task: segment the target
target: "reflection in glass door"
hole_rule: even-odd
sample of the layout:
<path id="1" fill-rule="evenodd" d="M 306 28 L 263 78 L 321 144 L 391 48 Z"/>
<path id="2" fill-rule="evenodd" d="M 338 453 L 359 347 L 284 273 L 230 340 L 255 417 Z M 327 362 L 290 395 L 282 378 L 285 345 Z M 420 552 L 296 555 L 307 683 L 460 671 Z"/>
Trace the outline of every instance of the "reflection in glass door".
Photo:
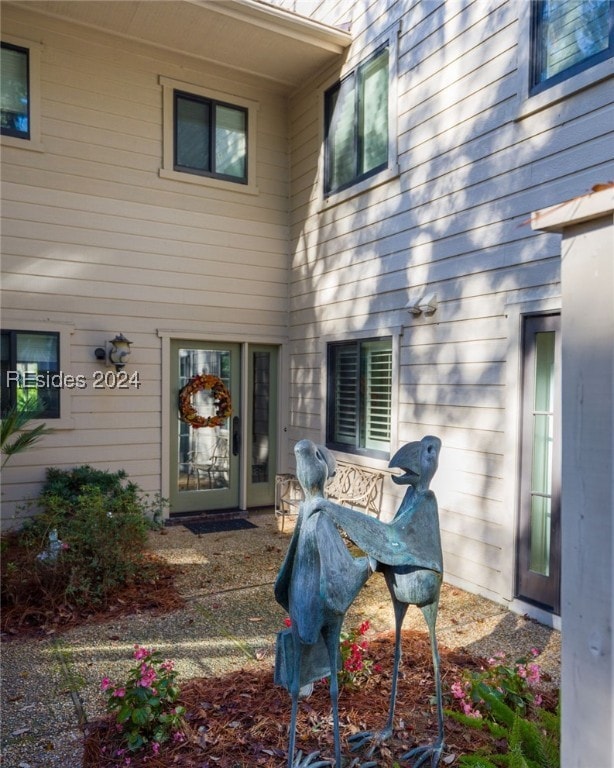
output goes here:
<path id="1" fill-rule="evenodd" d="M 523 433 L 521 464 L 521 490 L 518 547 L 518 596 L 558 613 L 560 604 L 560 334 L 560 319 L 558 315 L 529 317 L 525 322 L 524 346 Z"/>
<path id="2" fill-rule="evenodd" d="M 171 493 L 171 513 L 204 511 L 237 507 L 239 500 L 239 381 L 239 345 L 173 341 L 171 347 L 173 370 L 171 390 L 174 401 L 171 435 Z M 197 428 L 178 417 L 178 393 L 193 377 L 204 374 L 209 377 L 208 382 L 221 381 L 230 396 L 232 415 L 219 417 L 219 401 L 210 385 L 191 395 L 190 405 L 206 424 Z"/>
<path id="3" fill-rule="evenodd" d="M 274 504 L 274 490 L 276 459 L 277 407 L 277 347 L 250 345 L 248 357 L 248 414 L 246 434 L 249 451 L 248 457 L 249 467 L 247 482 L 247 507 L 266 506 Z"/>

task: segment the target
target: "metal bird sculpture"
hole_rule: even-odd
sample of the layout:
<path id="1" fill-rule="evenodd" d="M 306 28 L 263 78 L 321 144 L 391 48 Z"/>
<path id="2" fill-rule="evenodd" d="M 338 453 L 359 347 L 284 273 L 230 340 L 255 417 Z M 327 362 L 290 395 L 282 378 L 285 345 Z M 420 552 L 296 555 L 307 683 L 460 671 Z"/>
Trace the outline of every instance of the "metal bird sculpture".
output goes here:
<path id="1" fill-rule="evenodd" d="M 319 508 L 344 530 L 350 539 L 377 561 L 373 569 L 383 572 L 393 603 L 395 618 L 395 653 L 388 719 L 380 731 L 361 732 L 350 738 L 354 750 L 372 744 L 367 756 L 372 756 L 377 746 L 392 735 L 399 669 L 401 658 L 401 629 L 409 605 L 416 605 L 421 609 L 429 630 L 435 680 L 438 723 L 438 737 L 432 744 L 414 749 L 402 756 L 403 760 L 416 760 L 414 768 L 424 765 L 430 759 L 431 768 L 438 767 L 444 747 L 442 692 L 441 688 L 440 663 L 435 630 L 443 571 L 443 564 L 436 497 L 429 486 L 437 468 L 441 442 L 436 436 L 426 436 L 421 440 L 404 445 L 391 459 L 389 466 L 402 469 L 404 474 L 392 478 L 395 483 L 409 486 L 394 519 L 389 524 L 325 500 Z"/>
<path id="2" fill-rule="evenodd" d="M 297 477 L 305 495 L 289 547 L 275 583 L 275 599 L 290 614 L 290 630 L 278 634 L 275 680 L 289 689 L 292 703 L 288 756 L 288 768 L 317 768 L 330 765 L 330 760 L 318 760 L 318 752 L 304 756 L 300 751 L 294 756 L 298 702 L 301 691 L 313 681 L 330 673 L 330 694 L 333 717 L 335 760 L 335 768 L 341 768 L 341 755 L 338 710 L 338 671 L 340 634 L 345 613 L 366 581 L 370 572 L 368 558 L 353 558 L 329 516 L 313 510 L 323 499 L 325 481 L 334 473 L 335 460 L 330 452 L 308 440 L 301 440 L 295 447 Z"/>

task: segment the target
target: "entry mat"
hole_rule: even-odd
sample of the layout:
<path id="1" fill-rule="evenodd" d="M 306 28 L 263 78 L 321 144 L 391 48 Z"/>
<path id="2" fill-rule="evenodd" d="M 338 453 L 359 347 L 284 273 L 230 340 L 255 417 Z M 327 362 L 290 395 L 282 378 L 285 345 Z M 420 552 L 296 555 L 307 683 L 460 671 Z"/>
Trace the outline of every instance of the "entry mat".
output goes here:
<path id="1" fill-rule="evenodd" d="M 200 534 L 228 532 L 258 527 L 246 519 L 236 518 L 235 519 L 203 521 L 187 522 L 183 523 L 184 527 L 188 528 L 193 534 Z"/>

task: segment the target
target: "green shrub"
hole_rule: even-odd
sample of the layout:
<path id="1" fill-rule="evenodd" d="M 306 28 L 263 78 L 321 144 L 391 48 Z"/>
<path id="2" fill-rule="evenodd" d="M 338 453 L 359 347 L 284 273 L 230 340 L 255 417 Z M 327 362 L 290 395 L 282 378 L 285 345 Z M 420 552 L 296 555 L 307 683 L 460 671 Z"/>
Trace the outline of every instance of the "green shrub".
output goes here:
<path id="1" fill-rule="evenodd" d="M 20 563 L 7 562 L 3 570 L 3 601 L 14 606 L 33 604 L 55 606 L 63 604 L 91 608 L 104 607 L 113 593 L 128 582 L 147 576 L 149 566 L 144 554 L 152 518 L 161 513 L 164 501 L 157 495 L 152 503 L 136 484 L 127 481 L 124 470 L 113 473 L 82 466 L 70 470 L 48 469 L 47 478 L 38 501 L 40 513 L 25 523 L 16 540 Z"/>

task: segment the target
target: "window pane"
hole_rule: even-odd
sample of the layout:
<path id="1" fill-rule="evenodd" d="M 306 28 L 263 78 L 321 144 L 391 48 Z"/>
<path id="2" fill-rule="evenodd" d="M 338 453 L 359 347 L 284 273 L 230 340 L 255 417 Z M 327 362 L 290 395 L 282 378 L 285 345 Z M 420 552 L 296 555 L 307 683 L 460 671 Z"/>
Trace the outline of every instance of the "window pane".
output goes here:
<path id="1" fill-rule="evenodd" d="M 530 569 L 547 576 L 549 571 L 553 458 L 554 432 L 555 336 L 555 332 L 537 332 L 535 336 L 535 384 L 533 426 L 533 447 L 531 489 L 531 524 Z"/>
<path id="2" fill-rule="evenodd" d="M 609 0 L 544 0 L 538 4 L 538 13 L 537 42 L 540 60 L 535 79 L 537 83 L 543 82 L 557 74 L 609 48 L 609 28 L 610 4 Z"/>
<path id="3" fill-rule="evenodd" d="M 390 342 L 384 341 L 363 343 L 363 354 L 366 384 L 365 421 L 365 448 L 389 451 L 390 441 L 392 365 L 392 354 Z"/>
<path id="4" fill-rule="evenodd" d="M 44 333 L 5 331 L 2 335 L 2 412 L 15 405 L 23 407 L 27 402 L 29 406 L 37 406 L 40 410 L 40 418 L 56 418 L 60 417 L 59 361 L 59 333 Z"/>
<path id="5" fill-rule="evenodd" d="M 28 50 L 3 44 L 1 50 L 1 85 L 0 89 L 1 123 L 1 129 L 3 134 L 25 137 L 29 137 L 29 94 L 28 71 Z"/>
<path id="6" fill-rule="evenodd" d="M 269 428 L 271 404 L 271 356 L 269 352 L 254 352 L 253 359 L 253 405 L 251 445 L 252 465 L 252 483 L 267 483 L 270 475 L 270 453 Z"/>
<path id="7" fill-rule="evenodd" d="M 388 155 L 388 52 L 387 49 L 366 65 L 362 72 L 360 101 L 361 105 L 361 125 L 360 142 L 362 147 L 361 166 L 361 172 L 366 173 L 378 167 L 387 165 Z"/>
<path id="8" fill-rule="evenodd" d="M 176 166 L 207 172 L 211 170 L 210 155 L 210 106 L 207 102 L 176 95 Z"/>
<path id="9" fill-rule="evenodd" d="M 228 175 L 242 179 L 246 177 L 247 129 L 246 121 L 247 115 L 245 110 L 220 105 L 216 105 L 215 112 L 215 139 L 216 143 L 215 160 L 215 173 L 223 175 Z"/>
<path id="10" fill-rule="evenodd" d="M 359 366 L 358 349 L 356 344 L 348 347 L 340 346 L 335 348 L 334 408 L 335 424 L 333 440 L 338 443 L 356 446 L 358 438 L 358 398 Z"/>
<path id="11" fill-rule="evenodd" d="M 356 101 L 355 80 L 354 76 L 350 76 L 340 83 L 338 87 L 327 93 L 328 135 L 328 142 L 329 178 L 328 189 L 333 190 L 338 189 L 352 181 L 357 176 L 356 139 Z"/>

